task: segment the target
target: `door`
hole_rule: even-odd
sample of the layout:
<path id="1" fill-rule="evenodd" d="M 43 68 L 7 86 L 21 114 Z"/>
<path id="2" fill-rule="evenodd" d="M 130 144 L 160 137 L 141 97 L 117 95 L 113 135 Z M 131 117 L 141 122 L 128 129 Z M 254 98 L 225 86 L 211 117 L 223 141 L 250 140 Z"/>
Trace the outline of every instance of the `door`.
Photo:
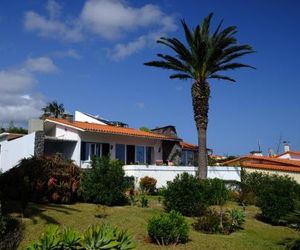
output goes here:
<path id="1" fill-rule="evenodd" d="M 126 159 L 126 163 L 127 165 L 134 164 L 135 162 L 135 146 L 133 145 L 127 145 Z"/>

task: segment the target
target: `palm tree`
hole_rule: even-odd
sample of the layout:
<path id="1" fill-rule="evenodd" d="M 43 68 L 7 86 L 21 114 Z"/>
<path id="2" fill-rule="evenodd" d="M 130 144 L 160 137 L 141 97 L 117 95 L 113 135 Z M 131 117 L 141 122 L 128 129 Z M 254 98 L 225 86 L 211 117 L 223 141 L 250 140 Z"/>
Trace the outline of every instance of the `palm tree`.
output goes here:
<path id="1" fill-rule="evenodd" d="M 234 82 L 236 81 L 230 77 L 219 73 L 219 72 L 245 67 L 253 68 L 251 66 L 237 62 L 232 61 L 243 56 L 254 52 L 251 46 L 247 45 L 239 45 L 235 36 L 237 30 L 237 26 L 230 26 L 221 30 L 222 20 L 213 33 L 210 31 L 211 21 L 213 13 L 211 13 L 194 29 L 190 29 L 184 20 L 181 21 L 185 35 L 186 45 L 177 38 L 168 38 L 162 37 L 156 42 L 170 48 L 175 52 L 175 56 L 161 54 L 157 54 L 160 60 L 148 62 L 144 65 L 173 70 L 175 73 L 170 75 L 170 79 L 181 79 L 183 80 L 192 79 L 193 82 L 191 88 L 192 101 L 195 121 L 198 134 L 198 147 L 199 151 L 198 156 L 199 178 L 207 178 L 207 150 L 206 146 L 207 140 L 207 134 L 208 116 L 210 92 L 210 86 L 207 79 L 213 79 L 226 80 Z"/>
<path id="2" fill-rule="evenodd" d="M 50 102 L 45 106 L 47 107 L 42 108 L 43 113 L 42 118 L 52 117 L 59 118 L 63 118 L 65 116 L 65 112 L 64 105 L 62 104 L 58 104 L 57 100 L 52 102 Z"/>

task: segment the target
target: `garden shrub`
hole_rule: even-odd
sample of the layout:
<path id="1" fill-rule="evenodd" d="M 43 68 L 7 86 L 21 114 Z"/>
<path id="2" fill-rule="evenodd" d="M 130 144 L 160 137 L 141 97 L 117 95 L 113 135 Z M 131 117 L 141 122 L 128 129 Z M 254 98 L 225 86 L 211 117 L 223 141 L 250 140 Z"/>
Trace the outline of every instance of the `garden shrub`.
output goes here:
<path id="1" fill-rule="evenodd" d="M 225 216 L 225 218 L 224 227 L 227 232 L 230 233 L 234 232 L 242 228 L 242 226 L 245 222 L 246 217 L 244 212 L 241 210 L 237 209 L 234 209 L 226 211 Z"/>
<path id="2" fill-rule="evenodd" d="M 1 238 L 4 234 L 6 230 L 6 220 L 2 212 L 1 201 L 0 204 L 0 240 Z"/>
<path id="3" fill-rule="evenodd" d="M 21 200 L 23 211 L 28 201 L 43 202 L 47 201 L 51 202 L 70 203 L 77 200 L 77 193 L 79 186 L 81 172 L 80 168 L 70 161 L 63 158 L 58 154 L 50 158 L 42 157 L 33 157 L 22 159 L 17 166 L 0 175 L 0 188 L 5 200 Z"/>
<path id="4" fill-rule="evenodd" d="M 139 184 L 141 191 L 149 194 L 154 194 L 156 187 L 157 180 L 154 178 L 147 176 L 141 178 Z"/>
<path id="5" fill-rule="evenodd" d="M 245 216 L 244 212 L 238 209 L 227 210 L 224 214 L 225 215 L 221 215 L 222 211 L 218 211 L 214 209 L 208 209 L 205 214 L 197 218 L 196 222 L 192 225 L 196 231 L 200 231 L 206 233 L 214 233 L 229 234 L 234 232 L 242 228 L 242 226 L 245 222 Z"/>
<path id="6" fill-rule="evenodd" d="M 281 176 L 273 175 L 266 179 L 261 189 L 258 193 L 258 199 L 257 204 L 261 209 L 262 214 L 261 214 L 263 218 L 269 222 L 276 224 L 285 216 L 289 213 L 293 211 L 295 207 L 296 191 L 297 183 L 289 177 L 285 176 Z"/>
<path id="7" fill-rule="evenodd" d="M 209 203 L 209 205 L 216 205 L 223 206 L 229 198 L 229 190 L 226 188 L 225 183 L 223 180 L 216 178 L 212 179 L 210 179 L 202 180 L 204 187 L 204 192 L 205 198 Z"/>
<path id="8" fill-rule="evenodd" d="M 84 234 L 82 243 L 83 249 L 107 249 L 124 250 L 128 250 L 135 249 L 135 244 L 131 237 L 129 236 L 127 232 L 119 229 L 108 224 L 101 224 L 103 225 L 98 225 L 90 227 Z"/>
<path id="9" fill-rule="evenodd" d="M 198 215 L 204 212 L 207 207 L 208 203 L 205 197 L 204 191 L 203 182 L 196 177 L 188 174 L 184 173 L 177 176 L 172 182 L 168 182 L 166 187 L 162 193 L 164 197 L 164 204 L 166 211 L 174 210 L 179 212 L 184 215 L 189 216 L 193 216 Z"/>
<path id="10" fill-rule="evenodd" d="M 205 214 L 197 218 L 196 222 L 193 225 L 193 226 L 196 231 L 201 231 L 207 233 L 215 233 L 220 232 L 220 215 L 216 210 L 212 209 L 208 209 Z"/>
<path id="11" fill-rule="evenodd" d="M 148 207 L 149 200 L 148 202 L 148 200 L 145 196 L 141 196 L 140 203 L 141 203 L 141 207 L 145 208 Z"/>
<path id="12" fill-rule="evenodd" d="M 128 250 L 135 249 L 135 244 L 132 239 L 127 233 L 127 232 L 119 229 L 108 224 L 104 224 L 100 225 L 94 225 L 87 229 L 82 236 L 78 231 L 71 229 L 60 230 L 59 226 L 50 226 L 41 237 L 38 241 L 33 243 L 27 247 L 27 250 L 34 250 L 57 249 L 66 249 L 70 250 L 81 249 L 87 249 Z"/>
<path id="13" fill-rule="evenodd" d="M 122 204 L 126 202 L 125 192 L 126 190 L 126 185 L 124 176 L 125 174 L 120 161 L 111 161 L 106 157 L 101 158 L 93 158 L 91 165 L 91 169 L 88 169 L 82 179 L 82 183 L 83 195 L 86 201 L 104 205 L 118 205 Z"/>
<path id="14" fill-rule="evenodd" d="M 6 227 L 5 225 L 5 230 L 2 236 L 0 236 L 0 250 L 13 250 L 18 249 L 18 247 L 23 238 L 23 235 L 24 227 L 19 220 L 10 217 L 6 217 L 5 221 Z"/>
<path id="15" fill-rule="evenodd" d="M 163 214 L 156 216 L 152 217 L 148 222 L 148 226 L 147 228 L 150 239 L 160 245 L 166 245 L 173 244 L 184 243 L 188 241 L 189 227 L 185 219 L 180 213 L 175 211 L 171 211 L 171 212 L 167 214 Z"/>

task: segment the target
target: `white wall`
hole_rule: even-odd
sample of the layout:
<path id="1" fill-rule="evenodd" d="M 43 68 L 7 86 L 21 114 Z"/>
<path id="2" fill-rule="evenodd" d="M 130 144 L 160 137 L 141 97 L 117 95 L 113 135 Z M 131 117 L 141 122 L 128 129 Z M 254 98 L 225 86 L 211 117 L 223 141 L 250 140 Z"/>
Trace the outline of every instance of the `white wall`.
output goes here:
<path id="1" fill-rule="evenodd" d="M 150 166 L 142 165 L 125 165 L 123 168 L 125 172 L 126 176 L 134 176 L 136 179 L 136 183 L 139 183 L 140 178 L 147 176 L 155 178 L 157 181 L 157 188 L 160 188 L 166 185 L 167 181 L 171 181 L 179 174 L 186 172 L 192 175 L 196 175 L 197 167 L 183 166 L 177 167 L 179 166 L 162 166 L 148 165 Z M 225 180 L 233 180 L 240 181 L 240 167 L 222 167 L 208 166 L 208 178 L 219 178 Z"/>
<path id="2" fill-rule="evenodd" d="M 31 133 L 31 134 L 23 136 L 23 137 L 13 140 L 9 141 L 5 141 L 0 143 L 1 147 L 0 156 L 0 169 L 2 169 L 2 171 L 6 171 L 18 164 L 21 159 L 33 156 L 34 154 L 35 137 L 35 133 Z"/>
<path id="3" fill-rule="evenodd" d="M 99 124 L 104 125 L 108 125 L 104 123 L 83 113 L 79 111 L 75 111 L 75 116 L 74 120 L 77 121 L 86 122 Z"/>
<path id="4" fill-rule="evenodd" d="M 281 156 L 278 157 L 278 159 L 285 159 L 296 160 L 300 160 L 300 155 L 295 154 L 291 153 L 286 153 L 288 154 L 285 154 Z"/>

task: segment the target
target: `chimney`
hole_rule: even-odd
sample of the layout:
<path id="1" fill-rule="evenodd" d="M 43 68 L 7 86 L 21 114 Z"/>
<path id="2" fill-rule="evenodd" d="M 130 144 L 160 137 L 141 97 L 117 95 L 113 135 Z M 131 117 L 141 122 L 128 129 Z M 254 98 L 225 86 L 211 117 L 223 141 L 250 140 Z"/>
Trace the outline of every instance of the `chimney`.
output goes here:
<path id="1" fill-rule="evenodd" d="M 286 142 L 285 140 L 284 145 L 284 152 L 286 152 L 290 151 L 290 149 L 289 142 Z"/>

